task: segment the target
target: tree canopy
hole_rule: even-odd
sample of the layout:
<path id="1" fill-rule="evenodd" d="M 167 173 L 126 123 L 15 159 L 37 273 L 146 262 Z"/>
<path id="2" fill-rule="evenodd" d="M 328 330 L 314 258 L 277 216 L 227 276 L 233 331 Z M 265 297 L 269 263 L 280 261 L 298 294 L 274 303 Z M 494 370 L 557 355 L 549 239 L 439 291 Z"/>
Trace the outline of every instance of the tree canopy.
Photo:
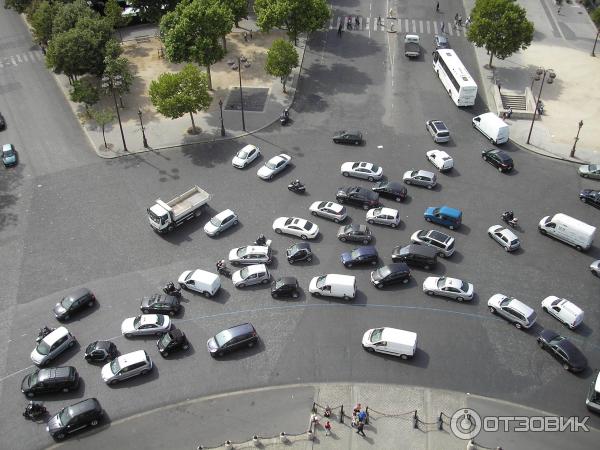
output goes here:
<path id="1" fill-rule="evenodd" d="M 173 11 L 179 2 L 179 0 L 129 0 L 128 2 L 134 7 L 139 9 L 139 14 L 141 18 L 149 22 L 157 24 L 160 22 L 162 16 L 168 12 Z"/>
<path id="2" fill-rule="evenodd" d="M 79 20 L 85 18 L 100 18 L 100 15 L 95 11 L 90 8 L 84 0 L 76 0 L 71 3 L 62 3 L 58 4 L 58 8 L 54 17 L 52 27 L 52 35 L 56 35 L 74 28 Z"/>
<path id="3" fill-rule="evenodd" d="M 286 92 L 286 81 L 293 68 L 297 67 L 299 63 L 299 57 L 297 52 L 292 44 L 282 39 L 276 39 L 273 43 L 267 54 L 267 58 L 265 66 L 266 72 L 274 76 L 280 77 L 283 85 L 283 92 Z"/>
<path id="4" fill-rule="evenodd" d="M 247 0 L 215 0 L 218 2 L 228 7 L 233 15 L 235 25 L 238 26 L 239 21 L 243 18 L 247 18 L 248 14 Z"/>
<path id="5" fill-rule="evenodd" d="M 47 45 L 52 37 L 53 23 L 54 18 L 60 7 L 56 4 L 45 0 L 37 3 L 29 16 L 29 21 L 32 27 L 35 41 Z"/>

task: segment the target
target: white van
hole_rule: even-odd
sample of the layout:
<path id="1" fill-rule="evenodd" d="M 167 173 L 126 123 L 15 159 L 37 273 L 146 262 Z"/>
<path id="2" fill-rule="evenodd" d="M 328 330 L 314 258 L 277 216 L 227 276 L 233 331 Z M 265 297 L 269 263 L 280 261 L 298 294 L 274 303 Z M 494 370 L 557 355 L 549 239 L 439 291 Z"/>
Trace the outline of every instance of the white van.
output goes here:
<path id="1" fill-rule="evenodd" d="M 219 275 L 199 269 L 195 270 L 188 270 L 183 272 L 178 279 L 180 287 L 198 292 L 206 297 L 210 297 L 214 296 L 221 286 Z"/>
<path id="2" fill-rule="evenodd" d="M 488 112 L 475 117 L 472 120 L 473 127 L 477 129 L 494 144 L 501 144 L 507 142 L 509 137 L 509 126 L 500 118 L 495 114 L 491 112 Z"/>
<path id="3" fill-rule="evenodd" d="M 354 276 L 334 274 L 328 274 L 315 277 L 311 280 L 309 287 L 309 292 L 316 296 L 324 296 L 337 297 L 345 299 L 352 299 L 355 297 L 356 289 L 356 277 Z"/>
<path id="4" fill-rule="evenodd" d="M 367 330 L 364 334 L 362 340 L 362 345 L 364 349 L 370 352 L 376 352 L 385 353 L 405 359 L 414 356 L 416 350 L 417 334 L 413 332 L 386 327 Z"/>
<path id="5" fill-rule="evenodd" d="M 562 213 L 558 213 L 553 216 L 546 216 L 541 219 L 539 223 L 538 228 L 541 233 L 555 238 L 573 246 L 580 251 L 589 249 L 592 244 L 594 235 L 596 228 L 583 222 Z"/>

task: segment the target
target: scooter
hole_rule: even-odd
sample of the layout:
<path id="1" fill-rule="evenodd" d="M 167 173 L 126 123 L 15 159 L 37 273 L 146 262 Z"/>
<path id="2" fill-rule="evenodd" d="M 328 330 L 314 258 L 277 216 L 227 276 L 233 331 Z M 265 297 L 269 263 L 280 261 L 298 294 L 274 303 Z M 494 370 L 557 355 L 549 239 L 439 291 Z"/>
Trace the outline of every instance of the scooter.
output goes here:
<path id="1" fill-rule="evenodd" d="M 228 278 L 231 278 L 232 274 L 230 269 L 226 266 L 224 260 L 217 262 L 216 267 L 219 274 L 224 276 Z"/>
<path id="2" fill-rule="evenodd" d="M 54 328 L 53 328 L 45 326 L 39 329 L 38 335 L 36 338 L 36 343 L 39 343 L 43 339 L 49 334 L 56 329 Z"/>
<path id="3" fill-rule="evenodd" d="M 181 288 L 176 288 L 174 283 L 173 282 L 169 282 L 163 287 L 163 291 L 165 294 L 174 296 L 178 298 L 181 298 Z"/>
<path id="4" fill-rule="evenodd" d="M 279 118 L 280 122 L 281 125 L 284 126 L 288 124 L 290 120 L 289 113 L 289 109 L 287 108 L 283 110 Z"/>
<path id="5" fill-rule="evenodd" d="M 47 410 L 43 404 L 30 401 L 25 409 L 23 413 L 23 417 L 28 420 L 36 421 L 40 419 L 47 414 Z"/>
<path id="6" fill-rule="evenodd" d="M 301 194 L 305 192 L 305 187 L 302 183 L 297 180 L 291 182 L 288 186 L 288 190 L 292 191 L 293 192 Z"/>
<path id="7" fill-rule="evenodd" d="M 506 223 L 513 228 L 516 228 L 518 223 L 518 218 L 514 217 L 514 215 L 511 210 L 510 212 L 506 212 L 501 215 L 501 220 L 502 220 Z"/>

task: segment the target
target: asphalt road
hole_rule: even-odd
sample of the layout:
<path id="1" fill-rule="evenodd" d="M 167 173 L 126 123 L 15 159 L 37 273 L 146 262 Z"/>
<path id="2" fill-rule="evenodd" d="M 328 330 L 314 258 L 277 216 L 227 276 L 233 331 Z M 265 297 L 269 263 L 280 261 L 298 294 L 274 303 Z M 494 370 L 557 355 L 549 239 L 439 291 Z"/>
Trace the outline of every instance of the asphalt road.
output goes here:
<path id="1" fill-rule="evenodd" d="M 586 270 L 590 262 L 600 257 L 598 243 L 586 255 L 541 235 L 535 230 L 540 217 L 560 211 L 596 225 L 599 212 L 578 202 L 578 190 L 597 183 L 578 178 L 574 167 L 504 146 L 516 163 L 514 174 L 502 175 L 481 160 L 479 151 L 489 145 L 470 125 L 470 118 L 484 109 L 480 100 L 474 108 L 460 110 L 447 98 L 431 67 L 432 35 L 423 36 L 424 57 L 412 62 L 404 58 L 395 36 L 382 32 L 347 32 L 339 39 L 333 30 L 311 38 L 289 127 L 274 126 L 248 138 L 228 142 L 149 153 L 107 161 L 96 159 L 42 64 L 3 68 L 1 86 L 11 83 L 20 87 L 2 91 L 9 127 L 1 136 L 21 149 L 21 165 L 3 177 L 0 241 L 6 267 L 3 271 L 3 338 L 8 342 L 1 354 L 0 394 L 2 399 L 0 434 L 11 437 L 11 448 L 37 448 L 52 442 L 41 426 L 22 421 L 20 413 L 26 402 L 19 390 L 20 379 L 32 369 L 29 357 L 38 327 L 57 324 L 51 314 L 52 305 L 72 288 L 84 285 L 95 291 L 100 305 L 67 324 L 81 345 L 58 358 L 56 364 L 76 366 L 84 381 L 79 392 L 43 398 L 51 412 L 82 397 L 99 397 L 111 421 L 188 398 L 247 388 L 315 381 L 363 381 L 412 384 L 458 390 L 514 401 L 562 415 L 586 415 L 584 401 L 592 371 L 572 376 L 536 346 L 535 335 L 543 328 L 553 328 L 573 338 L 585 352 L 593 369 L 598 366 L 599 348 L 594 334 L 600 324 L 600 312 L 594 297 L 598 281 Z M 337 224 L 316 218 L 322 234 L 312 243 L 316 257 L 311 264 L 290 266 L 285 259 L 285 248 L 296 240 L 273 233 L 271 223 L 277 216 L 309 217 L 308 207 L 314 200 L 333 200 L 338 186 L 370 183 L 342 178 L 338 170 L 343 161 L 368 160 L 382 165 L 387 178 L 400 181 L 403 171 L 413 168 L 433 169 L 425 159 L 425 151 L 436 147 L 423 127 L 430 117 L 445 120 L 454 136 L 444 147 L 455 159 L 456 170 L 440 177 L 440 186 L 433 191 L 409 186 L 409 199 L 400 206 L 384 200 L 385 205 L 400 208 L 403 224 L 398 230 L 372 226 L 382 263 L 389 263 L 392 247 L 408 242 L 413 231 L 428 227 L 422 216 L 425 207 L 446 204 L 464 210 L 464 225 L 455 232 L 457 252 L 431 272 L 462 278 L 474 283 L 478 297 L 468 305 L 425 296 L 420 285 L 429 272 L 415 269 L 410 284 L 378 291 L 368 281 L 370 268 L 343 269 L 338 254 L 354 247 L 336 240 Z M 154 339 L 126 339 L 120 336 L 120 321 L 139 312 L 139 300 L 189 268 L 211 269 L 231 248 L 249 243 L 261 232 L 273 239 L 276 260 L 270 268 L 274 276 L 295 275 L 306 293 L 311 277 L 324 273 L 351 273 L 357 276 L 359 293 L 352 304 L 303 296 L 293 302 L 271 300 L 267 286 L 237 290 L 226 279 L 218 296 L 211 300 L 186 292 L 183 313 L 175 321 L 193 343 L 191 351 L 163 361 L 155 349 Z M 98 368 L 82 361 L 83 347 L 93 340 L 113 338 L 122 353 L 144 347 L 157 364 L 151 374 L 113 387 L 104 386 Z M 196 183 L 214 195 L 203 217 L 162 238 L 148 226 L 145 210 L 158 197 L 168 200 Z M 387 325 L 419 333 L 419 353 L 409 362 L 364 353 L 359 344 L 364 329 Z M 210 359 L 204 348 L 206 340 L 221 328 L 250 320 L 263 338 L 259 347 L 218 360 Z M 539 311 L 539 323 L 532 331 L 522 332 L 487 312 L 486 300 L 497 291 L 514 295 Z M 520 219 L 523 250 L 510 255 L 487 237 L 486 229 L 497 222 L 501 211 L 511 208 Z M 585 323 L 573 333 L 542 312 L 539 302 L 549 294 L 570 298 L 586 311 Z M 29 47 L 22 27 L 11 12 L 1 11 L 0 28 L 4 52 L 17 53 Z M 201 230 L 209 215 L 230 207 L 240 214 L 241 225 L 212 240 Z M 260 163 L 281 151 L 293 156 L 293 167 L 270 183 L 255 177 Z M 263 160 L 241 172 L 229 164 L 234 153 L 248 142 L 262 147 Z M 333 145 L 330 132 L 347 126 L 365 130 L 366 144 L 360 147 Z M 476 77 L 474 56 L 463 36 L 450 41 Z M 285 186 L 291 178 L 302 178 L 309 190 L 303 197 L 290 193 Z M 410 17 L 436 20 L 434 9 L 409 4 Z M 368 11 L 368 2 L 334 8 L 334 15 Z M 349 207 L 352 222 L 364 223 L 364 210 Z"/>

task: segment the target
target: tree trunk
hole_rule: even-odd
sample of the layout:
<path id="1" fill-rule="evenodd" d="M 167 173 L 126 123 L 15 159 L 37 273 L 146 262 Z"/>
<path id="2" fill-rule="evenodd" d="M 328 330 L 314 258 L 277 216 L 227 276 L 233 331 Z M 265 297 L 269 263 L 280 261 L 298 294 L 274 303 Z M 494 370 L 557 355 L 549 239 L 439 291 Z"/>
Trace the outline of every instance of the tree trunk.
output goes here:
<path id="1" fill-rule="evenodd" d="M 286 93 L 286 86 L 287 76 L 283 76 L 285 77 L 282 77 L 283 93 Z"/>
<path id="2" fill-rule="evenodd" d="M 207 68 L 208 82 L 208 88 L 211 92 L 213 90 L 212 87 L 212 83 L 211 74 L 210 65 L 207 65 L 206 68 Z"/>
<path id="3" fill-rule="evenodd" d="M 192 132 L 195 133 L 196 131 L 195 123 L 194 121 L 193 114 L 194 113 L 190 112 L 190 115 L 192 123 Z"/>
<path id="4" fill-rule="evenodd" d="M 494 52 L 492 51 L 490 51 L 489 67 L 491 68 L 492 66 L 492 60 L 494 56 Z"/>
<path id="5" fill-rule="evenodd" d="M 108 148 L 105 136 L 105 125 L 102 125 L 102 131 L 103 137 L 105 148 L 107 148 L 108 150 Z"/>
<path id="6" fill-rule="evenodd" d="M 227 51 L 226 42 L 226 37 L 224 34 L 222 37 L 222 45 L 224 50 Z"/>

